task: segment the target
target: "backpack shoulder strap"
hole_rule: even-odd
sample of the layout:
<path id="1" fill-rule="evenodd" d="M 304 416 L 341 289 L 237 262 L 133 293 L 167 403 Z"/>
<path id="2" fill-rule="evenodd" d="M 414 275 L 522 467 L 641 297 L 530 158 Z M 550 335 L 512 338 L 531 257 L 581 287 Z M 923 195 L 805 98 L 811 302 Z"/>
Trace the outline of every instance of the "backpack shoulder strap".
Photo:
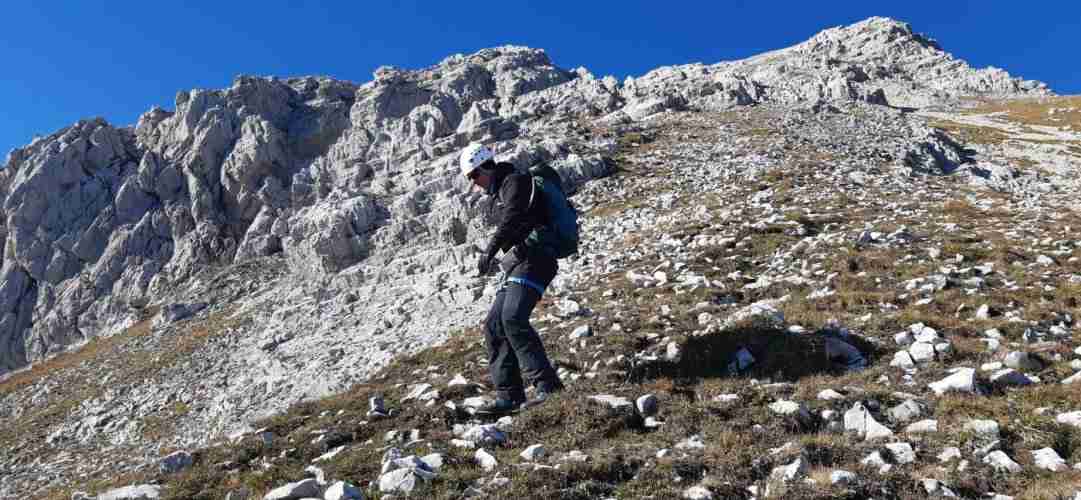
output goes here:
<path id="1" fill-rule="evenodd" d="M 530 175 L 530 179 L 531 191 L 530 196 L 529 203 L 526 210 L 532 209 L 536 193 L 537 187 L 537 181 L 534 176 Z"/>

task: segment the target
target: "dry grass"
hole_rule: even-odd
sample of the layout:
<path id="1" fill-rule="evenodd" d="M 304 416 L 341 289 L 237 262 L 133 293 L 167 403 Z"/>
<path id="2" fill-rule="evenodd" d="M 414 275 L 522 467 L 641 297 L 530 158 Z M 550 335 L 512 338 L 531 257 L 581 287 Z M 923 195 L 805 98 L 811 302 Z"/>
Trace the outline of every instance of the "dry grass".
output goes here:
<path id="1" fill-rule="evenodd" d="M 137 380 L 154 378 L 167 368 L 186 359 L 212 336 L 227 333 L 245 320 L 231 317 L 231 309 L 213 312 L 204 320 L 190 320 L 183 323 L 190 328 L 183 334 L 161 339 L 160 350 L 140 351 L 134 347 L 139 339 L 153 334 L 152 321 L 155 311 L 151 309 L 139 323 L 112 337 L 94 339 L 82 349 L 66 352 L 4 382 L 4 391 L 14 391 L 47 374 L 51 379 L 63 382 L 54 386 L 47 404 L 28 409 L 10 426 L 0 428 L 0 446 L 6 449 L 19 449 L 24 454 L 32 455 L 56 453 L 46 442 L 48 433 L 66 420 L 73 410 L 84 402 L 100 397 L 107 387 L 99 383 L 99 374 L 104 371 L 124 380 Z M 192 411 L 188 405 L 176 401 L 168 407 L 141 420 L 140 434 L 149 442 L 158 442 L 171 435 L 177 418 Z M 69 498 L 78 488 L 98 490 L 130 483 L 146 475 L 137 473 L 126 473 L 107 478 L 96 478 L 78 486 L 74 485 L 46 493 L 42 498 L 54 499 Z"/>
<path id="2" fill-rule="evenodd" d="M 747 189 L 708 195 L 695 202 L 712 210 L 723 209 L 761 189 L 774 189 L 788 222 L 752 229 L 738 221 L 678 222 L 673 226 L 627 233 L 623 242 L 646 253 L 656 245 L 660 233 L 687 243 L 702 234 L 734 237 L 733 243 L 694 249 L 686 268 L 724 285 L 686 289 L 636 286 L 627 279 L 626 270 L 653 268 L 655 260 L 628 261 L 620 271 L 598 276 L 568 296 L 589 308 L 589 316 L 563 321 L 559 327 L 537 320 L 552 360 L 581 377 L 548 403 L 516 416 L 510 443 L 488 448 L 512 482 L 494 495 L 500 498 L 678 498 L 686 487 L 700 483 L 720 498 L 743 498 L 749 484 L 763 485 L 772 468 L 792 461 L 797 450 L 805 453 L 817 486 L 792 484 L 783 498 L 920 498 L 925 494 L 914 477 L 939 477 L 962 496 L 977 497 L 988 491 L 1023 493 L 1033 498 L 1050 498 L 1066 490 L 1050 476 L 1029 470 L 1008 478 L 976 462 L 964 474 L 940 470 L 932 457 L 946 444 L 972 448 L 961 428 L 971 418 L 993 418 L 1002 425 L 1004 446 L 1015 459 L 1027 464 L 1029 450 L 1051 445 L 1072 463 L 1081 460 L 1079 434 L 1035 413 L 1036 408 L 1078 408 L 1081 398 L 1064 386 L 1049 384 L 979 396 L 926 397 L 943 431 L 932 437 L 897 436 L 915 446 L 922 465 L 902 466 L 883 476 L 860 467 L 859 460 L 882 445 L 826 432 L 821 421 L 799 422 L 773 415 L 767 405 L 779 399 L 803 400 L 817 416 L 824 408 L 844 412 L 856 401 L 875 400 L 884 410 L 903 401 L 894 391 L 924 392 L 926 380 L 944 375 L 948 364 L 935 362 L 921 369 L 917 386 L 898 385 L 899 373 L 888 365 L 894 351 L 891 335 L 920 321 L 951 337 L 956 352 L 949 364 L 974 366 L 992 359 L 977 338 L 985 328 L 999 327 L 1010 341 L 1019 338 L 1024 326 L 1002 320 L 969 321 L 970 312 L 984 302 L 999 310 L 1021 309 L 1026 320 L 1044 319 L 1061 310 L 1077 311 L 1078 288 L 1062 282 L 1061 273 L 1045 278 L 1027 269 L 1036 257 L 1026 244 L 987 230 L 989 224 L 1004 229 L 1024 223 L 1035 233 L 1064 233 L 1069 220 L 1026 222 L 1000 208 L 984 209 L 964 200 L 953 184 L 934 184 L 934 202 L 909 202 L 909 210 L 930 208 L 930 213 L 882 221 L 880 205 L 839 189 L 824 189 L 813 182 L 814 163 L 799 161 L 769 172 Z M 447 410 L 441 403 L 470 397 L 474 390 L 444 387 L 445 379 L 459 372 L 472 381 L 488 380 L 480 331 L 473 328 L 453 333 L 445 344 L 399 359 L 366 382 L 335 396 L 294 406 L 281 414 L 257 423 L 277 436 L 269 447 L 250 437 L 238 443 L 218 443 L 196 452 L 194 468 L 169 478 L 150 470 L 132 476 L 77 485 L 92 491 L 135 481 L 161 481 L 168 498 L 217 499 L 243 486 L 257 498 L 273 487 L 305 477 L 302 469 L 333 446 L 348 446 L 336 459 L 318 464 L 332 478 L 364 485 L 378 477 L 381 457 L 388 445 L 402 447 L 405 454 L 444 453 L 445 467 L 422 494 L 430 498 L 457 498 L 478 479 L 492 477 L 473 462 L 472 451 L 448 447 L 452 426 L 474 420 L 464 412 Z M 871 359 L 871 367 L 855 374 L 838 371 L 824 357 L 822 339 L 812 334 L 795 335 L 766 324 L 745 324 L 703 335 L 696 316 L 704 310 L 720 316 L 755 300 L 790 295 L 783 308 L 788 323 L 817 328 L 833 317 L 854 328 L 854 342 Z M 833 274 L 833 296 L 810 300 L 811 287 L 780 282 L 752 291 L 730 273 L 758 276 L 772 260 L 802 239 L 793 229 L 809 234 L 838 233 L 843 240 L 821 245 L 802 257 L 819 265 L 818 272 Z M 955 284 L 935 294 L 933 303 L 915 307 L 913 294 L 904 294 L 903 281 L 934 274 L 958 253 L 966 266 L 994 262 L 993 287 L 973 296 Z M 661 192 L 631 169 L 609 181 L 633 189 L 626 197 L 594 208 L 588 215 L 598 218 L 632 209 L 658 209 L 651 198 Z M 593 394 L 614 394 L 632 399 L 648 392 L 659 397 L 663 427 L 647 430 L 640 415 L 602 407 L 587 400 Z M 505 466 L 522 462 L 517 453 L 533 443 L 543 443 L 553 456 L 577 449 L 592 457 L 589 462 L 540 471 Z M 626 155 L 665 147 L 705 130 L 682 129 L 677 134 L 653 136 L 634 130 L 619 138 Z M 887 233 L 905 225 L 918 236 L 908 244 L 855 245 L 849 236 L 870 223 Z M 422 381 L 433 383 L 442 393 L 435 406 L 400 402 L 412 384 Z M 738 348 L 747 347 L 758 360 L 748 374 L 727 375 L 725 363 Z M 402 413 L 391 419 L 367 420 L 367 399 L 378 393 Z M 706 450 L 658 458 L 655 454 L 697 433 L 707 444 Z M 418 429 L 426 442 L 409 446 L 384 440 L 388 432 Z M 842 488 L 829 486 L 829 473 L 837 468 L 861 473 L 858 483 Z M 595 337 L 569 342 L 561 337 L 583 322 L 593 325 Z M 762 124 L 743 128 L 764 147 L 777 138 Z M 841 401 L 819 401 L 816 394 L 827 387 L 847 393 Z M 684 354 L 678 361 L 663 361 L 668 343 L 677 343 Z M 534 319 L 556 312 L 548 298 L 539 304 Z M 720 394 L 738 394 L 738 405 L 712 401 Z M 1063 375 L 1054 366 L 1038 374 L 1052 381 Z M 752 386 L 751 379 L 795 385 Z M 637 354 L 657 355 L 660 361 L 633 360 Z M 931 247 L 943 250 L 938 261 L 926 256 Z M 793 201 L 810 193 L 814 201 L 797 206 Z M 946 233 L 939 224 L 956 223 L 960 230 Z M 217 330 L 209 327 L 193 335 L 194 341 Z M 1038 286 L 1044 279 L 1057 286 L 1053 292 Z M 1054 476 L 1066 482 L 1076 480 L 1076 473 Z M 1006 290 L 1004 279 L 1017 282 L 1018 290 Z M 178 405 L 168 410 L 179 415 L 189 409 Z M 789 442 L 792 450 L 769 455 Z M 48 498 L 70 498 L 69 489 Z M 898 310 L 882 309 L 882 304 L 897 304 Z M 426 377 L 433 365 L 440 377 Z"/>
<path id="3" fill-rule="evenodd" d="M 1057 96 L 1049 97 L 985 101 L 973 108 L 966 110 L 967 113 L 989 114 L 994 113 L 1002 113 L 1011 121 L 1028 125 L 1053 126 L 1057 127 L 1066 126 L 1081 128 L 1081 96 Z M 1053 109 L 1057 111 L 1053 114 L 1049 113 Z"/>
<path id="4" fill-rule="evenodd" d="M 158 307 L 150 307 L 142 311 L 142 319 L 123 333 L 110 337 L 94 337 L 77 349 L 66 351 L 44 361 L 33 364 L 27 369 L 18 372 L 0 381 L 0 397 L 13 393 L 38 381 L 45 375 L 73 368 L 87 361 L 98 359 L 102 353 L 110 351 L 134 338 L 147 335 L 151 330 L 151 318 L 158 313 Z"/>
<path id="5" fill-rule="evenodd" d="M 1010 139 L 1010 135 L 998 128 L 987 126 L 981 126 L 959 123 L 947 120 L 935 120 L 928 123 L 931 127 L 942 130 L 951 136 L 966 144 L 991 145 L 996 145 L 1001 144 Z"/>

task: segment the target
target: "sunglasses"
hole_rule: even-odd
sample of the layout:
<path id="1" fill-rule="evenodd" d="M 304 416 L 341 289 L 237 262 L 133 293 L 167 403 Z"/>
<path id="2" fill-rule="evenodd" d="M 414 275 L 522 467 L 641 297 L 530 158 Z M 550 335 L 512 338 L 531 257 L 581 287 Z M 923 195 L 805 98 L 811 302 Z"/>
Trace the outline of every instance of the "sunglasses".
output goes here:
<path id="1" fill-rule="evenodd" d="M 476 179 L 480 174 L 480 168 L 476 168 L 471 172 L 467 175 L 467 179 L 471 180 L 471 181 Z"/>

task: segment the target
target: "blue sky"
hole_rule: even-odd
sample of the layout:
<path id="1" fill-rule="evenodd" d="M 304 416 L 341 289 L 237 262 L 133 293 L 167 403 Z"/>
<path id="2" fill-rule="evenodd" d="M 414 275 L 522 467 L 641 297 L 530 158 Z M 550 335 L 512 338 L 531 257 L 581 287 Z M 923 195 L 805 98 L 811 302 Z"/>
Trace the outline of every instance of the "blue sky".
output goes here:
<path id="1" fill-rule="evenodd" d="M 1045 81 L 1060 94 L 1081 94 L 1081 66 L 1076 62 L 1081 30 L 1081 2 L 934 1 L 881 2 L 855 1 L 801 2 L 716 1 L 712 2 L 602 1 L 493 2 L 325 1 L 199 2 L 96 1 L 6 2 L 0 36 L 0 160 L 11 148 L 28 143 L 35 134 L 49 134 L 84 117 L 102 116 L 115 125 L 129 125 L 155 104 L 171 110 L 178 89 L 227 87 L 237 74 L 292 76 L 319 74 L 360 82 L 369 81 L 374 68 L 386 64 L 415 69 L 433 64 L 446 56 L 504 44 L 520 44 L 546 49 L 555 63 L 563 68 L 586 67 L 598 75 L 635 76 L 661 65 L 732 60 L 801 42 L 824 28 L 855 22 L 877 14 L 910 22 L 916 31 L 935 37 L 946 50 L 978 67 L 999 66 L 1018 76 Z"/>

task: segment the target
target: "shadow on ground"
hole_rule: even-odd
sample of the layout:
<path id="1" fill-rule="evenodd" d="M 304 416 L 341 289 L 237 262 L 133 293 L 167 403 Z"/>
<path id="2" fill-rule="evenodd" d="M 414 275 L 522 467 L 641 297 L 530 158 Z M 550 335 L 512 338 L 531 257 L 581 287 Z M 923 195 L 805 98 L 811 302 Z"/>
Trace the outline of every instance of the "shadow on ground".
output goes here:
<path id="1" fill-rule="evenodd" d="M 776 382 L 795 382 L 804 377 L 815 375 L 844 373 L 845 368 L 827 357 L 825 336 L 814 333 L 795 334 L 781 328 L 758 326 L 750 326 L 731 329 L 716 333 L 691 337 L 681 345 L 681 355 L 677 361 L 660 361 L 638 364 L 631 373 L 631 380 L 637 382 L 660 378 L 667 378 L 691 383 L 702 379 L 741 376 L 770 379 Z M 870 364 L 881 355 L 875 345 L 855 335 L 848 335 L 844 340 L 861 351 Z M 730 370 L 730 365 L 742 348 L 748 350 L 754 358 L 754 363 L 735 373 Z"/>

